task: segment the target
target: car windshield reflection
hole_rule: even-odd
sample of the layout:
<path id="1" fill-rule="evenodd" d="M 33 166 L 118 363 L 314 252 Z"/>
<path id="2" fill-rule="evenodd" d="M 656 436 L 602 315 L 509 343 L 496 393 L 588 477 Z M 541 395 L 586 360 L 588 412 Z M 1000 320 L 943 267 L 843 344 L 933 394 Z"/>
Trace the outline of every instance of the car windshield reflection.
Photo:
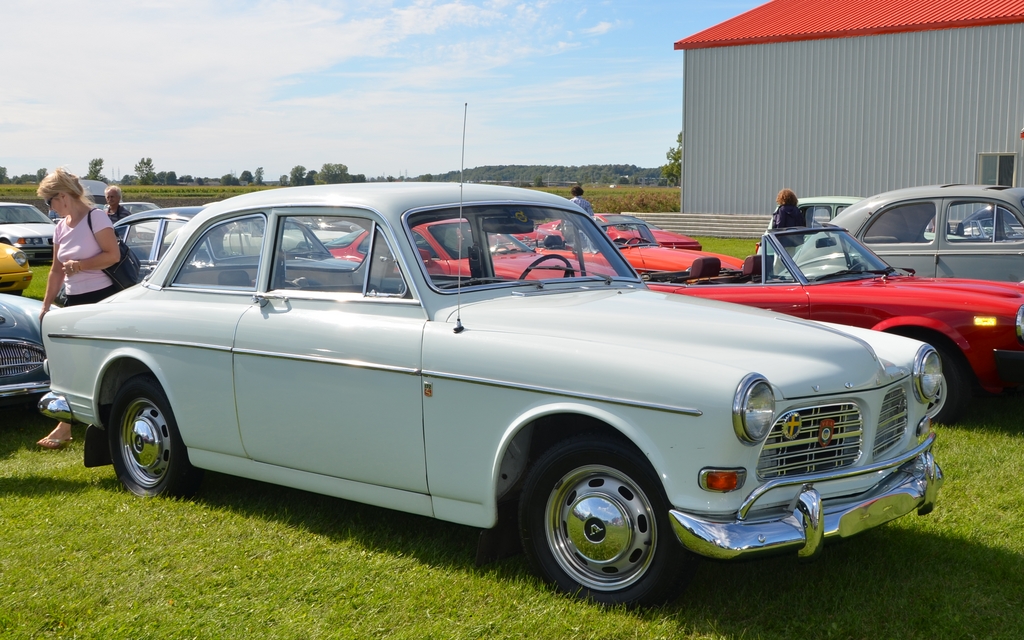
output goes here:
<path id="1" fill-rule="evenodd" d="M 822 230 L 817 228 L 799 231 L 776 234 L 775 238 L 808 282 L 816 282 L 840 278 L 872 277 L 889 273 L 894 270 L 880 258 L 844 231 L 837 229 Z"/>
<path id="2" fill-rule="evenodd" d="M 440 291 L 453 291 L 460 287 L 528 284 L 542 287 L 544 282 L 583 279 L 610 282 L 612 278 L 637 279 L 631 269 L 591 220 L 572 212 L 549 208 L 506 205 L 484 205 L 460 209 L 454 208 L 410 214 L 407 220 L 408 229 L 416 245 L 424 271 L 432 285 Z"/>

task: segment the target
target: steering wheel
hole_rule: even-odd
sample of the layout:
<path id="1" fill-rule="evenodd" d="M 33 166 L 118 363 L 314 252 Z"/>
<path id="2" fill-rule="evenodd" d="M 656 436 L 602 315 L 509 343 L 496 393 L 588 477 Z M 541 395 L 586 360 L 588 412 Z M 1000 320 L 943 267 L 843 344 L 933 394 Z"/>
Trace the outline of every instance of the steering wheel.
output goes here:
<path id="1" fill-rule="evenodd" d="M 563 256 L 556 254 L 545 254 L 533 261 L 523 272 L 518 279 L 523 281 L 529 273 L 545 261 L 556 260 L 563 262 L 566 269 L 563 270 L 563 278 L 566 278 L 575 276 L 575 271 L 572 267 L 570 262 Z"/>
<path id="2" fill-rule="evenodd" d="M 624 243 L 626 246 L 637 245 L 642 244 L 644 241 L 641 237 L 637 236 L 633 236 L 626 239 Z"/>

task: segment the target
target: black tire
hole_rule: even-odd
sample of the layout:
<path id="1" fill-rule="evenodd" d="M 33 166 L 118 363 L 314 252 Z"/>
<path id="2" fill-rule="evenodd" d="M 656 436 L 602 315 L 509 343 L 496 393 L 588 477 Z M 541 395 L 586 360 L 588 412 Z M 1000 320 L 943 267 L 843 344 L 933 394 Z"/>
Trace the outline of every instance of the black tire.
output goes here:
<path id="1" fill-rule="evenodd" d="M 955 424 L 966 411 L 972 397 L 972 373 L 964 362 L 960 352 L 955 352 L 945 345 L 933 345 L 939 354 L 944 378 L 940 398 L 937 402 L 941 408 L 934 414 L 932 419 L 936 422 L 944 424 Z"/>
<path id="2" fill-rule="evenodd" d="M 204 472 L 191 465 L 166 396 L 157 380 L 150 375 L 137 375 L 126 381 L 117 392 L 112 405 L 109 424 L 107 428 L 111 458 L 117 477 L 130 492 L 143 497 L 160 496 L 190 497 L 197 491 Z"/>
<path id="3" fill-rule="evenodd" d="M 683 548 L 673 534 L 669 519 L 669 504 L 662 487 L 648 461 L 621 442 L 595 435 L 582 435 L 563 442 L 544 453 L 529 472 L 520 498 L 519 519 L 521 540 L 528 559 L 537 573 L 566 593 L 605 604 L 656 605 L 675 599 L 688 582 L 696 568 L 697 558 Z"/>

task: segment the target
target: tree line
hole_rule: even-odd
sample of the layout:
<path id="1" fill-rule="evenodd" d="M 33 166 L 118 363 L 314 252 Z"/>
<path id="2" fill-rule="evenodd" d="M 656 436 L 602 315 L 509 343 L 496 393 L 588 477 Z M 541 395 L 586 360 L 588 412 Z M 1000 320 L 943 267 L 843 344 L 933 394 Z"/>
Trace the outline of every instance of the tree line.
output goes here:
<path id="1" fill-rule="evenodd" d="M 494 182 L 539 187 L 551 184 L 628 184 L 674 186 L 679 184 L 681 175 L 682 131 L 677 138 L 677 146 L 670 148 L 666 155 L 668 163 L 656 168 L 641 168 L 634 165 L 613 164 L 573 166 L 549 165 L 491 165 L 437 174 L 423 174 L 412 180 L 455 182 L 462 180 L 473 182 Z M 118 182 L 123 185 L 219 184 L 224 186 L 265 185 L 263 167 L 258 167 L 253 171 L 245 170 L 237 175 L 232 171 L 218 178 L 200 177 L 187 174 L 179 177 L 175 171 L 157 171 L 151 157 L 143 157 L 134 167 L 134 174 L 123 175 Z M 319 170 L 309 169 L 302 165 L 295 165 L 288 174 L 281 174 L 277 183 L 282 186 L 349 183 L 373 181 L 399 181 L 409 179 L 384 176 L 369 179 L 363 174 L 351 174 L 344 163 L 324 163 Z M 35 173 L 9 177 L 7 168 L 0 166 L 0 184 L 18 184 L 39 183 L 48 173 L 46 168 L 39 168 Z M 86 179 L 110 182 L 103 174 L 104 158 L 94 158 L 89 163 Z"/>

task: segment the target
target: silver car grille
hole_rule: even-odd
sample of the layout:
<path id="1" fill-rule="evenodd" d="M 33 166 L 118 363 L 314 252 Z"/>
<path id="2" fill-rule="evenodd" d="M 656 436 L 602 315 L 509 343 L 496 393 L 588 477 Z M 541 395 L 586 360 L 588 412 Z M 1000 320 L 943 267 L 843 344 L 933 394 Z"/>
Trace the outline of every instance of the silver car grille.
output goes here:
<path id="1" fill-rule="evenodd" d="M 757 466 L 757 473 L 760 478 L 767 479 L 825 471 L 850 466 L 859 457 L 862 437 L 863 420 L 857 404 L 849 402 L 809 407 L 785 412 L 777 419 L 763 447 Z"/>
<path id="2" fill-rule="evenodd" d="M 908 411 L 906 393 L 903 388 L 898 387 L 889 391 L 885 397 L 880 415 L 873 451 L 873 457 L 877 458 L 898 443 L 903 437 L 906 431 L 908 419 Z"/>
<path id="3" fill-rule="evenodd" d="M 0 340 L 0 378 L 17 376 L 27 374 L 42 368 L 45 356 L 43 348 L 39 345 L 28 342 L 11 340 Z"/>

